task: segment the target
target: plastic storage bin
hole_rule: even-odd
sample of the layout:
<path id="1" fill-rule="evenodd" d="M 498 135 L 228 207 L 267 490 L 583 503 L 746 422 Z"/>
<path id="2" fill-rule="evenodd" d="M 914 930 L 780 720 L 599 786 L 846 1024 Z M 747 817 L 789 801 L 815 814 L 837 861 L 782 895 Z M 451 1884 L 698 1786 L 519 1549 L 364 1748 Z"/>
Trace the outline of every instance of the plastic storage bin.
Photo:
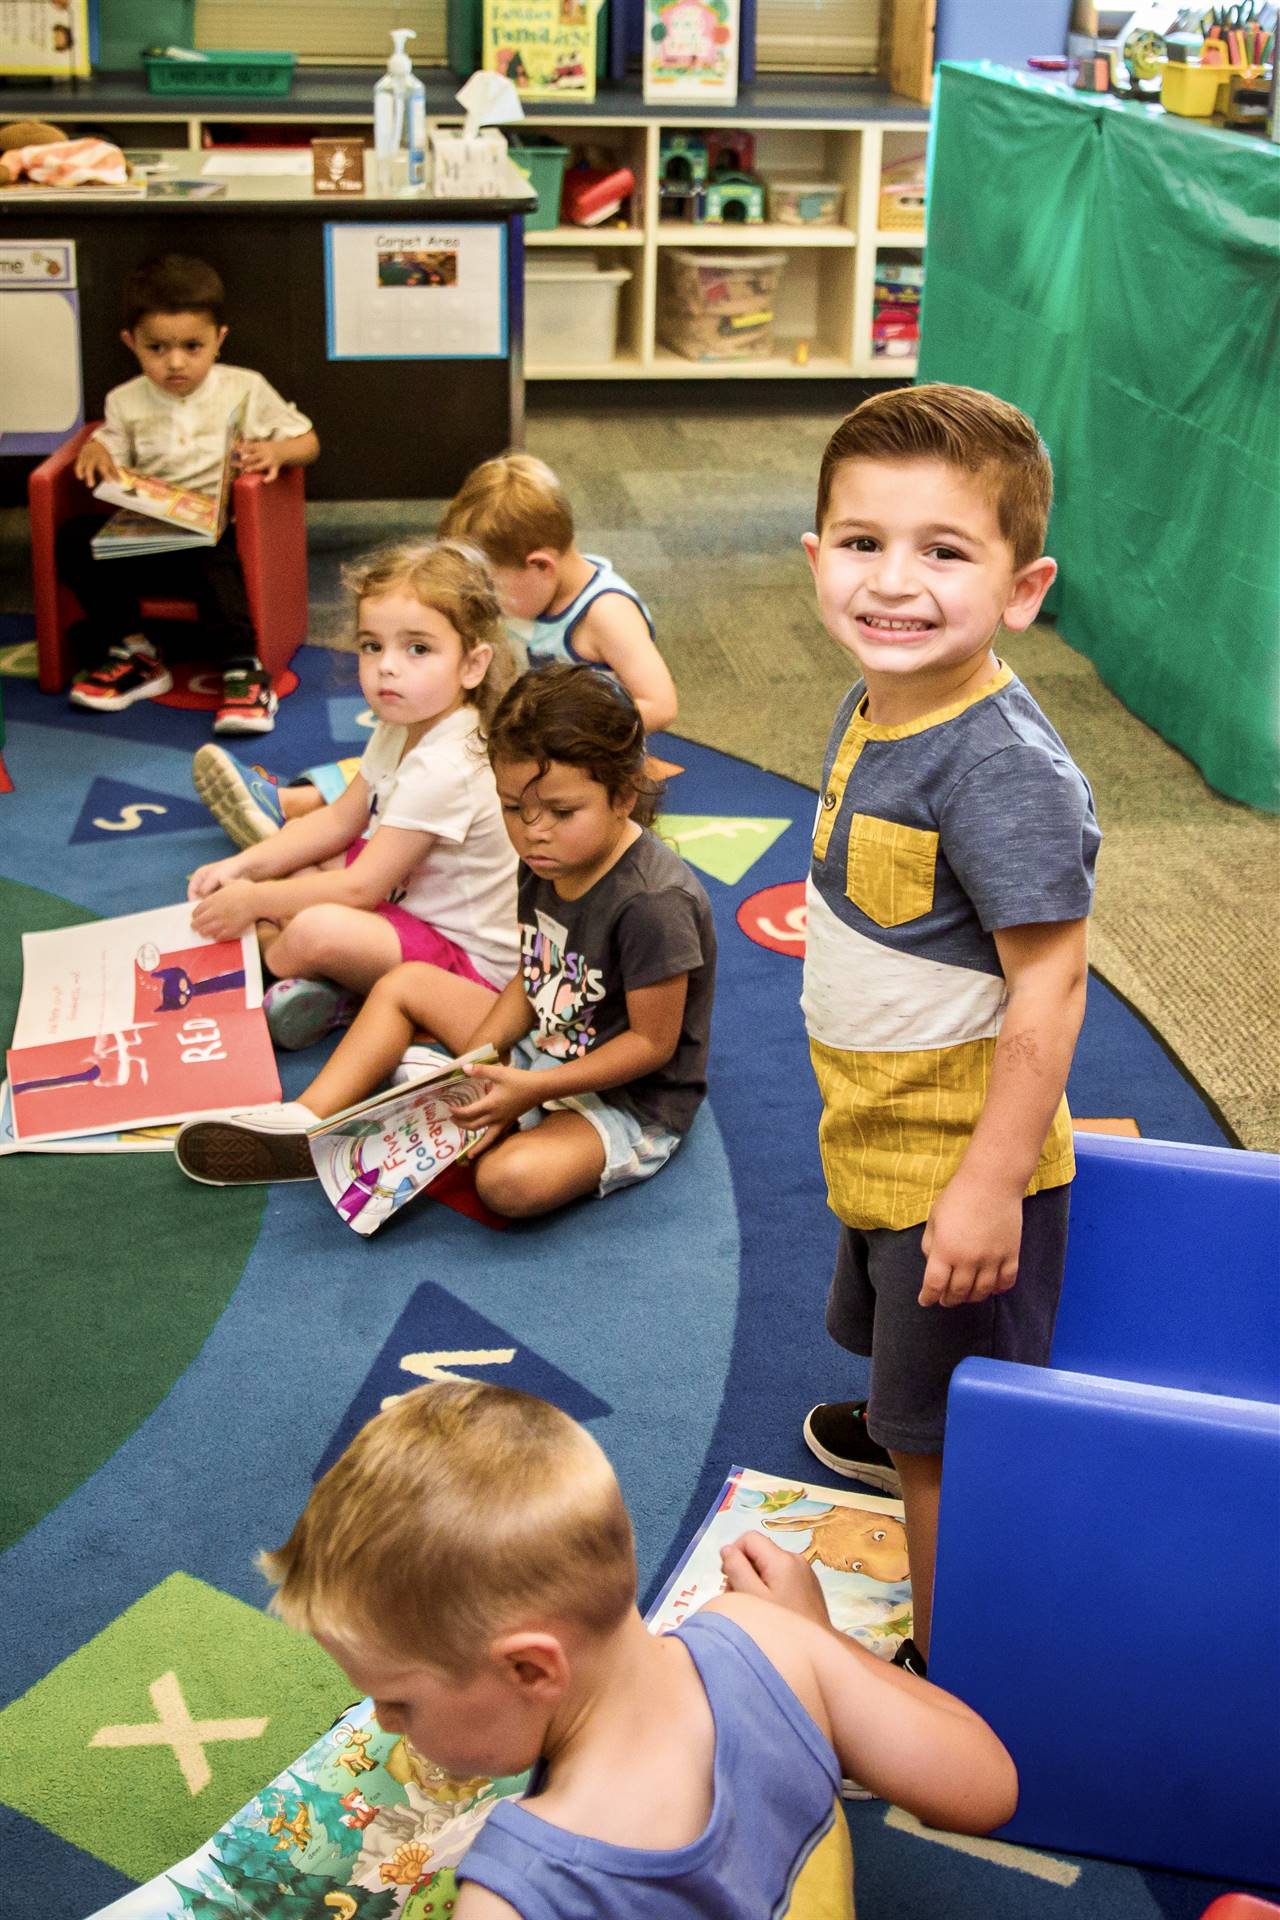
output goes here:
<path id="1" fill-rule="evenodd" d="M 177 60 L 153 54 L 143 55 L 149 90 L 157 94 L 202 96 L 283 97 L 291 91 L 295 56 L 291 51 L 210 51 L 200 60 Z"/>
<path id="2" fill-rule="evenodd" d="M 784 253 L 708 253 L 672 247 L 660 254 L 663 276 L 660 284 L 657 326 L 659 341 L 683 357 L 696 360 L 733 360 L 768 356 L 773 350 L 774 299 L 788 256 Z"/>
<path id="3" fill-rule="evenodd" d="M 786 225 L 831 227 L 839 224 L 845 189 L 834 183 L 795 182 L 778 180 L 768 183 L 769 218 L 773 222 Z"/>
<path id="4" fill-rule="evenodd" d="M 526 231 L 545 231 L 555 229 L 560 223 L 561 198 L 564 174 L 570 150 L 544 137 L 509 138 L 510 158 L 519 171 L 528 179 L 538 196 L 537 206 L 525 216 Z"/>
<path id="5" fill-rule="evenodd" d="M 525 257 L 526 360 L 530 369 L 607 365 L 615 357 L 620 289 L 632 278 L 630 268 L 603 266 L 591 255 L 545 253 Z"/>

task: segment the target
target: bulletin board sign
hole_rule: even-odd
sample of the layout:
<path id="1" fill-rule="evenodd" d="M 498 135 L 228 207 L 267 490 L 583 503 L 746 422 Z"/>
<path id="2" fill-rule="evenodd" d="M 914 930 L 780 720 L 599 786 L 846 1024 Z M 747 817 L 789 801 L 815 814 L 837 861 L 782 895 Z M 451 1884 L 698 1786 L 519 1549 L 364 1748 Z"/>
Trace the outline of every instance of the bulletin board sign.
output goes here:
<path id="1" fill-rule="evenodd" d="M 21 240 L 0 243 L 0 339 L 3 343 L 4 378 L 0 380 L 0 455 L 47 453 L 55 448 L 84 423 L 75 243 L 67 240 Z"/>
<path id="2" fill-rule="evenodd" d="M 595 98 L 597 17 L 601 0 L 483 0 L 483 67 L 509 78 L 523 99 L 567 99 L 590 102 Z"/>
<path id="3" fill-rule="evenodd" d="M 643 91 L 645 102 L 692 101 L 732 105 L 737 101 L 739 62 L 739 0 L 645 0 Z"/>
<path id="4" fill-rule="evenodd" d="M 86 77 L 90 74 L 88 0 L 0 0 L 0 74 L 63 77 Z"/>
<path id="5" fill-rule="evenodd" d="M 330 360 L 503 359 L 508 353 L 507 236 L 504 223 L 328 223 L 325 232 L 327 354 Z"/>

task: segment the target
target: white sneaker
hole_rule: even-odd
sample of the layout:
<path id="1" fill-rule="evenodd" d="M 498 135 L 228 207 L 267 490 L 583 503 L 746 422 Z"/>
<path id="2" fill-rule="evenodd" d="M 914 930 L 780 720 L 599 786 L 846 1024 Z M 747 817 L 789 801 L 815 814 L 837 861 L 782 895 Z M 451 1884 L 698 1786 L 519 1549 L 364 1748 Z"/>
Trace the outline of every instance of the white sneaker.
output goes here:
<path id="1" fill-rule="evenodd" d="M 173 1146 L 180 1169 L 192 1180 L 211 1185 L 255 1184 L 316 1178 L 306 1133 L 319 1117 L 299 1102 L 279 1102 L 188 1122 L 180 1129 Z"/>
<path id="2" fill-rule="evenodd" d="M 400 1063 L 392 1072 L 391 1084 L 395 1086 L 403 1085 L 450 1063 L 450 1056 L 426 1044 L 415 1043 L 407 1049 Z"/>

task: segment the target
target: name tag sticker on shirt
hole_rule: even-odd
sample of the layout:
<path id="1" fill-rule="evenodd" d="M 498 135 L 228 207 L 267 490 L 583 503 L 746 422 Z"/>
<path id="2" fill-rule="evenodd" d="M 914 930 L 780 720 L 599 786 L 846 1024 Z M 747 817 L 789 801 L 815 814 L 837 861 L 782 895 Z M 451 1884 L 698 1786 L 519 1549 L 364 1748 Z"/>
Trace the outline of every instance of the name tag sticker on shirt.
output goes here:
<path id="1" fill-rule="evenodd" d="M 542 910 L 536 910 L 536 917 L 540 930 L 547 939 L 563 950 L 568 946 L 568 929 Z"/>

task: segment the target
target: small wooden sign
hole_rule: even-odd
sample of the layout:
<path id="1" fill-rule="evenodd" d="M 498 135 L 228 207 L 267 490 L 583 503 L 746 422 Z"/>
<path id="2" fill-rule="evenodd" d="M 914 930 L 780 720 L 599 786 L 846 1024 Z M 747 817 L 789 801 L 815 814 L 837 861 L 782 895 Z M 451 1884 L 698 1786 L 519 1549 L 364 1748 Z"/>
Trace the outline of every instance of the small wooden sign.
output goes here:
<path id="1" fill-rule="evenodd" d="M 313 190 L 316 194 L 333 195 L 362 195 L 365 190 L 364 163 L 364 143 L 358 138 L 318 138 L 311 141 L 313 160 Z"/>

